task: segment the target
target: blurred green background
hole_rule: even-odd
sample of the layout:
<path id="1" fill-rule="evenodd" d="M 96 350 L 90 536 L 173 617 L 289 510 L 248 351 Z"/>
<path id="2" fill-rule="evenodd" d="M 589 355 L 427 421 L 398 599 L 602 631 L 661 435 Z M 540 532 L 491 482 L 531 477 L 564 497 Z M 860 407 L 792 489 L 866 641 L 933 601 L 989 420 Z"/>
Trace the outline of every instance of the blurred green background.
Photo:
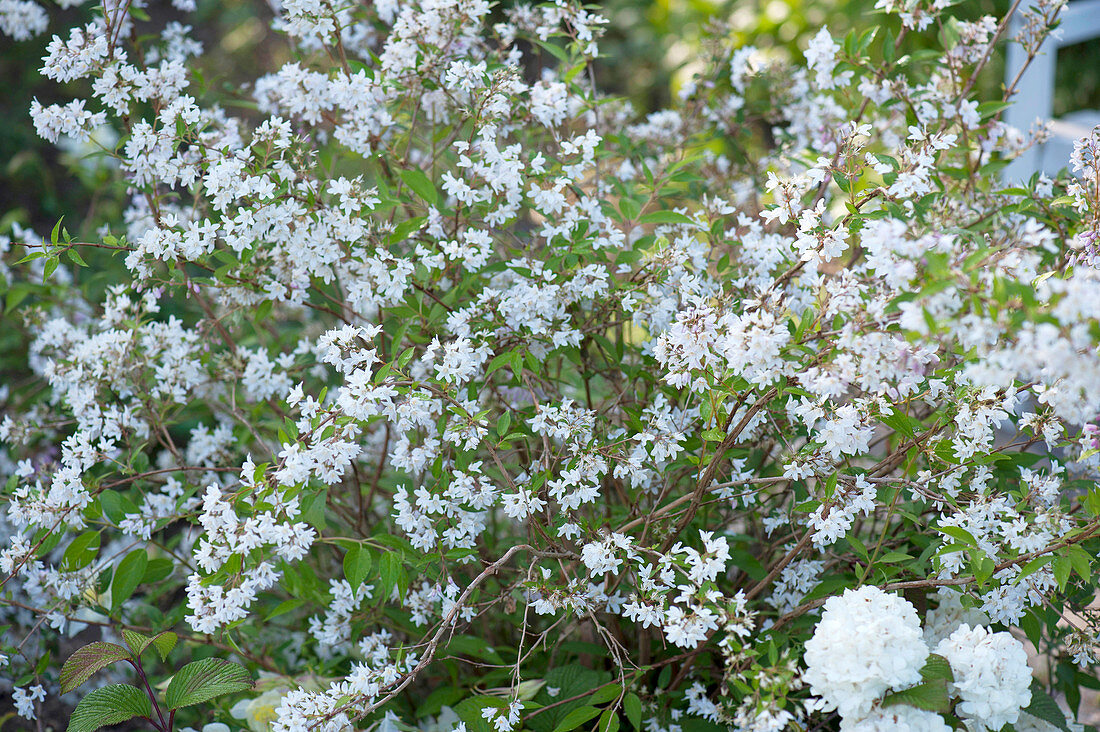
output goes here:
<path id="1" fill-rule="evenodd" d="M 630 97 L 641 113 L 665 106 L 691 69 L 707 24 L 715 20 L 727 21 L 738 44 L 753 45 L 796 58 L 810 37 L 825 23 L 836 37 L 853 28 L 866 28 L 887 22 L 896 28 L 897 20 L 874 12 L 874 0 L 607 0 L 597 6 L 610 20 L 596 76 L 602 90 Z M 79 87 L 61 88 L 37 74 L 46 45 L 53 33 L 66 33 L 89 9 L 60 10 L 52 6 L 50 29 L 43 37 L 20 43 L 0 38 L 0 120 L 0 219 L 16 220 L 45 235 L 63 214 L 73 236 L 90 236 L 101 223 L 119 220 L 125 188 L 103 158 L 82 159 L 37 139 L 27 111 L 34 96 L 44 103 L 65 101 L 84 92 Z M 221 97 L 291 56 L 284 38 L 270 29 L 271 10 L 263 0 L 200 0 L 196 13 L 180 14 L 165 0 L 155 0 L 150 10 L 159 25 L 174 19 L 191 26 L 206 50 L 200 63 L 207 95 Z M 1055 96 L 1055 114 L 1083 108 L 1100 109 L 1100 40 L 1096 40 L 1060 51 Z M 1012 0 L 965 0 L 945 11 L 961 20 L 1005 13 Z M 999 96 L 1004 62 L 998 57 L 986 68 L 978 88 L 983 98 Z M 936 26 L 909 38 L 910 50 L 935 43 Z M 515 0 L 504 0 L 495 13 Z"/>

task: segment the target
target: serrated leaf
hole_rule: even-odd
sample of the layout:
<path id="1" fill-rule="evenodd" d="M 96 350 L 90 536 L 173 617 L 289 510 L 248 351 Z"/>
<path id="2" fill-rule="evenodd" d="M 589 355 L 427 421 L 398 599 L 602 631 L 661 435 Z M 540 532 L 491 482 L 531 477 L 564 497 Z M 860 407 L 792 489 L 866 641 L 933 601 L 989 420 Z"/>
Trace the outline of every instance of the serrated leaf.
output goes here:
<path id="1" fill-rule="evenodd" d="M 601 710 L 595 707 L 586 705 L 572 710 L 561 720 L 555 728 L 553 732 L 568 732 L 580 726 L 600 714 Z"/>
<path id="2" fill-rule="evenodd" d="M 223 695 L 243 691 L 253 687 L 254 683 L 249 672 L 244 666 L 223 659 L 209 658 L 187 664 L 172 678 L 165 693 L 167 709 L 172 710 L 204 702 Z"/>
<path id="3" fill-rule="evenodd" d="M 130 653 L 122 646 L 112 643 L 97 641 L 78 649 L 67 659 L 60 672 L 59 681 L 62 693 L 68 693 L 83 683 L 95 673 L 103 668 L 116 662 L 130 659 Z"/>
<path id="4" fill-rule="evenodd" d="M 950 710 L 950 699 L 948 695 L 946 681 L 942 679 L 934 679 L 903 690 L 886 695 L 881 703 L 883 707 L 898 705 L 906 705 L 927 711 L 942 713 Z"/>
<path id="5" fill-rule="evenodd" d="M 1038 681 L 1033 679 L 1031 685 L 1031 700 L 1028 706 L 1024 709 L 1026 713 L 1045 721 L 1059 729 L 1069 732 L 1069 728 L 1066 722 L 1065 714 L 1058 705 L 1046 692 Z"/>
<path id="6" fill-rule="evenodd" d="M 168 655 L 175 646 L 178 640 L 177 634 L 171 631 L 163 631 L 153 638 L 153 646 L 157 651 L 162 661 L 166 659 Z"/>
<path id="7" fill-rule="evenodd" d="M 175 647 L 178 637 L 174 632 L 164 631 L 152 637 L 141 634 L 134 631 L 124 629 L 122 633 L 124 640 L 133 652 L 134 656 L 138 657 L 152 644 L 163 661 L 170 652 Z"/>
<path id="8" fill-rule="evenodd" d="M 152 704 L 146 693 L 136 687 L 125 684 L 115 684 L 96 689 L 80 700 L 69 721 L 67 732 L 91 732 L 105 726 L 117 724 L 136 717 L 152 718 Z"/>
<path id="9" fill-rule="evenodd" d="M 147 647 L 153 638 L 129 629 L 123 629 L 121 632 L 124 640 L 129 647 L 135 657 L 139 656 L 143 650 Z"/>
<path id="10" fill-rule="evenodd" d="M 920 672 L 922 677 L 925 681 L 929 681 L 937 679 L 941 679 L 948 682 L 954 682 L 953 672 L 947 659 L 942 656 L 935 654 L 930 654 Z"/>
<path id="11" fill-rule="evenodd" d="M 550 669 L 544 677 L 546 685 L 535 700 L 543 704 L 555 704 L 567 699 L 573 700 L 561 703 L 525 721 L 526 725 L 534 732 L 553 732 L 556 726 L 574 709 L 587 705 L 587 699 L 573 699 L 597 688 L 610 680 L 610 675 L 594 671 L 576 664 L 570 664 Z M 556 692 L 552 697 L 549 693 L 552 689 Z M 580 652 L 575 649 L 569 652 Z"/>

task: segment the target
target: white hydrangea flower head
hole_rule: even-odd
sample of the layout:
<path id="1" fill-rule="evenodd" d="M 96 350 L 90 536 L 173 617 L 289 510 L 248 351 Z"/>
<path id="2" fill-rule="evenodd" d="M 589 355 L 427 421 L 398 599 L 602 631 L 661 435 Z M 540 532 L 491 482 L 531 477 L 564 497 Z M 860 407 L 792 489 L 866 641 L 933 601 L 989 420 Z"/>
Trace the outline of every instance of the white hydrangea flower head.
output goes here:
<path id="1" fill-rule="evenodd" d="M 980 625 L 989 625 L 990 619 L 986 614 L 976 607 L 964 607 L 961 601 L 962 593 L 949 588 L 941 587 L 936 594 L 939 601 L 938 607 L 927 612 L 925 619 L 924 638 L 930 647 L 934 647 L 964 623 L 972 627 Z"/>
<path id="2" fill-rule="evenodd" d="M 804 659 L 808 668 L 802 679 L 811 686 L 811 691 L 822 698 L 830 708 L 835 707 L 843 718 L 862 718 L 871 711 L 873 703 L 889 690 L 907 687 L 921 681 L 920 671 L 930 653 L 921 633 L 919 618 L 913 605 L 897 595 L 885 592 L 873 586 L 865 586 L 831 598 L 825 603 L 823 615 L 806 647 Z"/>
<path id="3" fill-rule="evenodd" d="M 949 691 L 960 699 L 955 712 L 965 721 L 971 730 L 999 730 L 1006 724 L 1016 722 L 1022 709 L 1030 704 L 1031 698 L 1030 687 L 1032 676 L 1024 646 L 1007 632 L 991 632 L 983 626 L 971 626 L 963 624 L 937 646 L 935 652 L 948 660 L 954 676 L 954 682 L 949 685 Z"/>
<path id="4" fill-rule="evenodd" d="M 898 705 L 885 708 L 876 708 L 866 716 L 854 721 L 844 720 L 840 728 L 845 732 L 950 732 L 951 728 L 939 714 L 906 705 Z"/>

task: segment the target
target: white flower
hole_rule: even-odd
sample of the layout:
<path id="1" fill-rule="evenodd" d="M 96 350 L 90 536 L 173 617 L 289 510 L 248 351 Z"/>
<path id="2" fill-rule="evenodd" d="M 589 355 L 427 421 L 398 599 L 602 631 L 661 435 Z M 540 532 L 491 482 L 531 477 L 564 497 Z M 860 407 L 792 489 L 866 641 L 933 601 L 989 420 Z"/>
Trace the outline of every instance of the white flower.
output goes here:
<path id="1" fill-rule="evenodd" d="M 940 715 L 933 712 L 922 710 L 906 705 L 899 705 L 886 708 L 876 708 L 866 716 L 854 721 L 843 720 L 840 728 L 845 732 L 949 732 L 951 728 Z"/>
<path id="2" fill-rule="evenodd" d="M 949 661 L 955 680 L 948 688 L 961 699 L 956 710 L 972 730 L 999 729 L 1006 724 L 1015 722 L 1022 708 L 1027 707 L 1031 699 L 1030 685 L 1032 677 L 1023 645 L 1007 632 L 991 632 L 983 626 L 973 627 L 963 624 L 936 647 L 935 652 Z"/>
<path id="3" fill-rule="evenodd" d="M 15 704 L 16 712 L 21 716 L 29 720 L 36 720 L 36 715 L 35 702 L 44 700 L 46 695 L 44 689 L 40 684 L 27 689 L 16 687 L 12 689 L 12 699 Z"/>
<path id="4" fill-rule="evenodd" d="M 989 624 L 989 618 L 980 609 L 963 607 L 961 600 L 961 593 L 949 588 L 941 588 L 936 592 L 939 599 L 939 606 L 926 612 L 924 636 L 930 647 L 934 647 L 954 632 L 960 625 L 965 624 L 972 626 Z"/>
<path id="5" fill-rule="evenodd" d="M 846 590 L 842 596 L 830 598 L 825 604 L 823 615 L 812 637 L 806 644 L 805 661 L 808 669 L 802 677 L 811 687 L 812 692 L 822 697 L 827 704 L 838 709 L 842 717 L 859 717 L 869 712 L 873 702 L 889 690 L 907 687 L 921 680 L 920 671 L 929 653 L 923 639 L 916 611 L 908 601 L 871 585 L 854 590 Z"/>

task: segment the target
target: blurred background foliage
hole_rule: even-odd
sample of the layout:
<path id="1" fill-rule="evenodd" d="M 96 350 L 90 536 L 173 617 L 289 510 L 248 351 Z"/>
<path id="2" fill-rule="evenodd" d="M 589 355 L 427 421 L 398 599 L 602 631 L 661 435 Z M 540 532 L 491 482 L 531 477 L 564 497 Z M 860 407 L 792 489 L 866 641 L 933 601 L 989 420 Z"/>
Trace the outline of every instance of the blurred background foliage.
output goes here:
<path id="1" fill-rule="evenodd" d="M 809 39 L 824 24 L 838 38 L 854 28 L 862 29 L 888 23 L 896 32 L 898 21 L 874 10 L 875 0 L 605 0 L 595 5 L 611 20 L 596 70 L 598 84 L 604 91 L 629 97 L 641 113 L 664 107 L 695 69 L 705 28 L 714 21 L 726 23 L 736 45 L 753 45 L 777 55 L 798 58 Z M 36 39 L 19 43 L 0 37 L 0 210 L 0 234 L 7 233 L 12 219 L 45 236 L 62 215 L 75 240 L 93 236 L 102 225 L 120 220 L 125 188 L 105 155 L 87 156 L 94 148 L 59 150 L 36 136 L 27 111 L 33 97 L 44 103 L 69 100 L 78 89 L 59 88 L 39 75 L 40 60 L 53 33 L 64 33 L 91 12 L 90 5 L 68 10 L 50 7 L 50 31 Z M 242 85 L 293 57 L 284 36 L 271 31 L 271 7 L 263 0 L 200 0 L 195 13 L 180 14 L 165 0 L 152 0 L 149 10 L 159 28 L 172 19 L 190 26 L 205 50 L 200 63 L 202 89 L 191 92 L 202 101 L 249 98 Z M 1100 39 L 1060 51 L 1055 98 L 1056 115 L 1083 108 L 1100 109 Z M 961 20 L 1005 13 L 1013 0 L 963 0 L 945 12 Z M 982 99 L 999 96 L 1003 80 L 1003 58 L 995 58 L 983 73 L 978 88 Z M 939 29 L 934 25 L 922 33 L 908 36 L 906 52 L 935 44 Z M 108 136 L 99 141 L 111 149 L 116 142 Z M 496 11 L 516 1 L 502 0 Z"/>

